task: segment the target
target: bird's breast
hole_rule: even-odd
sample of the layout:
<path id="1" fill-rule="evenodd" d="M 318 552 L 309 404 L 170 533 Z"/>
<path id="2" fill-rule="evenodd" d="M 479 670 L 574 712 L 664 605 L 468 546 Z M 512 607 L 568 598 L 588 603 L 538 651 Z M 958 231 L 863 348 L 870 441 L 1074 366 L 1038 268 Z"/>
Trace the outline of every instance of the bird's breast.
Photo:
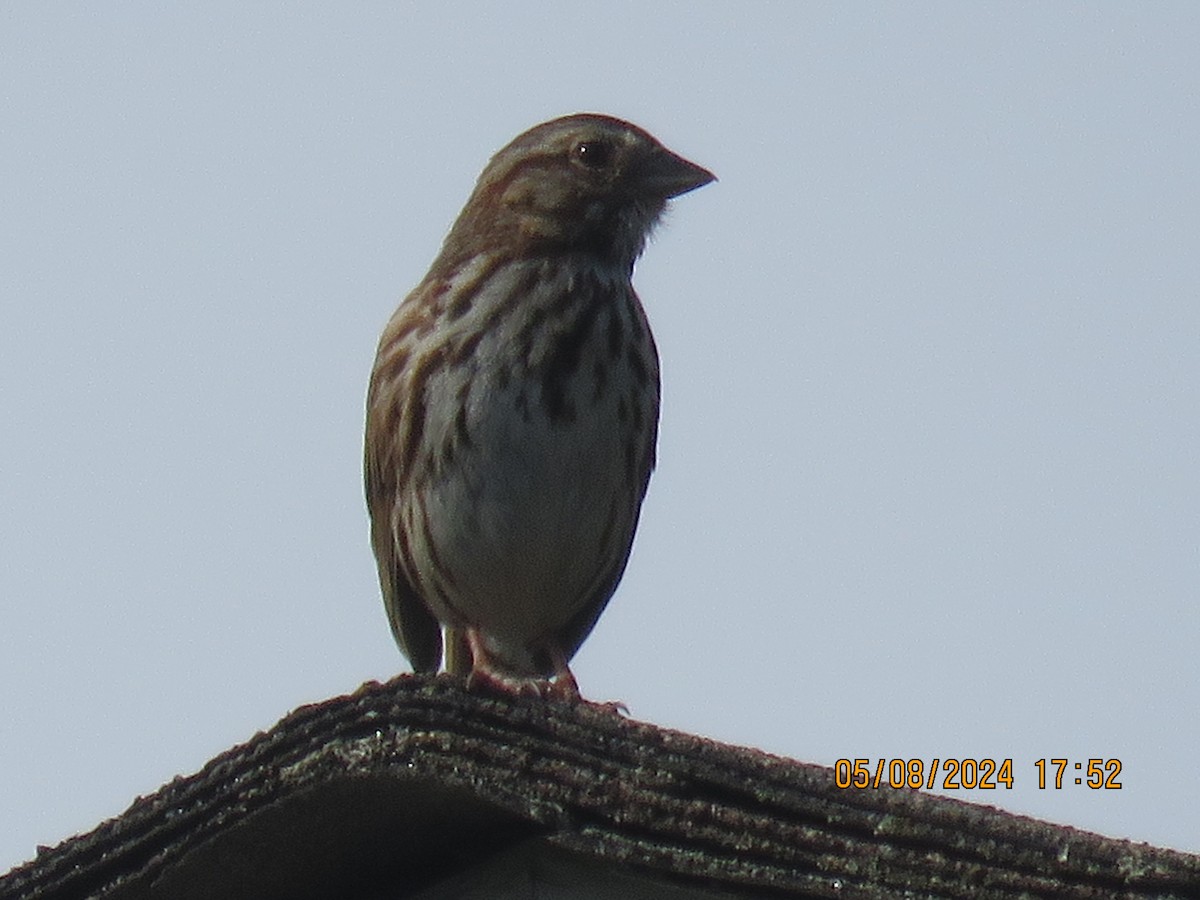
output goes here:
<path id="1" fill-rule="evenodd" d="M 424 398 L 429 454 L 418 491 L 429 579 L 438 582 L 451 616 L 520 636 L 552 631 L 571 618 L 624 562 L 652 461 L 658 410 L 657 360 L 641 310 L 628 282 L 595 280 L 568 282 L 551 277 L 502 306 L 494 297 L 475 301 L 492 326 L 475 344 L 468 365 L 427 383 Z"/>

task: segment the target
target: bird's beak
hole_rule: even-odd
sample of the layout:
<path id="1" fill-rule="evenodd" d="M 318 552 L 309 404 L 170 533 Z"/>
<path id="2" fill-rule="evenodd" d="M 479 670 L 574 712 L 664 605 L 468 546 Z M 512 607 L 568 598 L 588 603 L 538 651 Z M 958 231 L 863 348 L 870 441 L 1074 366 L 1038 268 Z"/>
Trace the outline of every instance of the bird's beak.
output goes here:
<path id="1" fill-rule="evenodd" d="M 715 176 L 709 171 L 661 147 L 657 151 L 648 157 L 639 168 L 636 176 L 639 187 L 664 199 L 676 197 L 716 180 Z"/>

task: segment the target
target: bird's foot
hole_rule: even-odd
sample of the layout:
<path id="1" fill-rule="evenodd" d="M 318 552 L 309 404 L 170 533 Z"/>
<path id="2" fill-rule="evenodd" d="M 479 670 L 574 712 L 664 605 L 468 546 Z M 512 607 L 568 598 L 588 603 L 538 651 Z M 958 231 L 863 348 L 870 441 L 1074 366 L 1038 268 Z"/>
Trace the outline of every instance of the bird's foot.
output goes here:
<path id="1" fill-rule="evenodd" d="M 465 638 L 471 654 L 471 669 L 467 679 L 467 688 L 514 696 L 529 696 L 575 703 L 582 702 L 578 684 L 560 653 L 554 658 L 555 672 L 551 677 L 515 673 L 495 663 L 476 629 L 466 629 Z"/>
<path id="2" fill-rule="evenodd" d="M 576 682 L 573 677 L 565 680 L 558 676 L 551 678 L 517 675 L 487 667 L 476 666 L 467 677 L 466 684 L 468 690 L 503 694 L 510 696 L 526 696 L 572 703 L 583 702 Z"/>

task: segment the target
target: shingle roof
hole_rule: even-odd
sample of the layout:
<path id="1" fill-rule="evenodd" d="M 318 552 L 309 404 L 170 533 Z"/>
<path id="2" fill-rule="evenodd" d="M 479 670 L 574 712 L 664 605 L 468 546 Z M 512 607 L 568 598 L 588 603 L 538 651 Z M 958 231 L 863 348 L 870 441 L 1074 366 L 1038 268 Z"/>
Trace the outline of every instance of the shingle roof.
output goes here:
<path id="1" fill-rule="evenodd" d="M 533 844 L 626 871 L 749 896 L 874 897 L 1200 897 L 1200 857 L 1102 837 L 924 793 L 886 789 L 838 790 L 831 770 L 628 720 L 603 707 L 471 694 L 450 677 L 403 677 L 296 711 L 269 730 L 217 757 L 195 775 L 175 780 L 89 833 L 71 839 L 0 878 L 0 900 L 140 900 L 144 898 L 296 898 L 404 896 L 511 846 Z"/>

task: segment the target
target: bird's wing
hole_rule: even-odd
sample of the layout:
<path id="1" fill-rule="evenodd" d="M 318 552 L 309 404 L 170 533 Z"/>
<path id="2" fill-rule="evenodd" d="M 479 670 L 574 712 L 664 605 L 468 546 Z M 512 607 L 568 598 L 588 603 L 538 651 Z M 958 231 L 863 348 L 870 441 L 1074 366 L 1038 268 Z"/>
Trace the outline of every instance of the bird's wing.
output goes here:
<path id="1" fill-rule="evenodd" d="M 442 652 L 441 627 L 404 573 L 397 546 L 399 518 L 395 513 L 399 497 L 399 462 L 396 450 L 398 413 L 376 392 L 378 366 L 372 377 L 368 397 L 364 457 L 365 494 L 371 523 L 371 539 L 389 623 L 396 641 L 416 672 L 435 672 L 440 664 Z M 403 397 L 391 402 L 405 402 Z"/>

